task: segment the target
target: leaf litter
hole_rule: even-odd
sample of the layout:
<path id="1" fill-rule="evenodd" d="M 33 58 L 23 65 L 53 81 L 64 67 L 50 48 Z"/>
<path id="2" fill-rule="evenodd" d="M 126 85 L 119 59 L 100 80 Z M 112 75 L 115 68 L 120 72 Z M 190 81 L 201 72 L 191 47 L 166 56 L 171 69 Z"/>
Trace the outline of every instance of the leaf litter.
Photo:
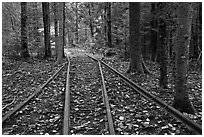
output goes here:
<path id="1" fill-rule="evenodd" d="M 130 112 L 133 112 L 128 114 L 132 117 L 131 122 L 132 125 L 136 125 L 137 128 L 129 132 L 129 134 L 165 134 L 174 135 L 179 134 L 183 135 L 188 134 L 196 134 L 190 130 L 180 122 L 178 122 L 169 114 L 162 108 L 161 108 L 154 103 L 148 101 L 144 99 L 136 98 L 141 96 L 133 97 L 138 94 L 129 92 L 128 95 L 132 103 L 136 107 L 132 109 L 133 111 L 126 109 Z M 107 60 L 104 61 L 117 70 L 118 69 L 122 73 L 131 79 L 151 93 L 159 97 L 170 106 L 173 100 L 173 86 L 169 86 L 169 90 L 164 90 L 159 87 L 159 68 L 157 64 L 153 64 L 150 62 L 146 62 L 149 69 L 154 72 L 154 76 L 149 77 L 148 75 L 126 74 L 128 63 L 116 60 L 113 61 Z M 189 75 L 188 79 L 190 79 L 189 90 L 190 97 L 196 109 L 197 113 L 195 115 L 183 114 L 188 116 L 192 120 L 198 123 L 198 124 L 202 124 L 202 103 L 201 76 L 200 71 L 191 71 L 190 67 Z M 106 80 L 114 81 L 115 80 L 116 82 L 110 86 L 109 97 L 112 98 L 112 95 L 121 99 L 114 99 L 115 104 L 121 103 L 125 108 L 129 108 L 124 105 L 128 104 L 128 99 L 123 103 L 124 97 L 127 92 L 121 89 L 121 87 L 117 89 L 112 89 L 114 84 L 120 83 L 113 73 L 108 73 L 109 70 L 103 70 L 109 74 L 107 74 Z M 117 105 L 116 108 L 111 107 L 113 112 L 113 113 L 122 112 L 122 108 Z M 124 134 L 124 130 L 120 131 L 116 134 Z M 122 95 L 119 95 L 116 91 L 120 91 Z M 121 100 L 118 102 L 115 100 Z M 154 128 L 154 130 L 148 131 Z M 125 63 L 125 65 L 121 64 Z M 171 83 L 168 85 L 172 85 Z M 111 89 L 113 93 L 111 93 Z M 109 103 L 113 103 L 112 101 Z M 171 82 L 171 76 L 170 79 Z M 117 119 L 114 120 L 117 121 Z M 122 84 L 125 85 L 127 84 Z"/>
<path id="2" fill-rule="evenodd" d="M 105 77 L 108 90 L 107 89 L 112 114 L 114 119 L 114 125 L 116 130 L 116 134 L 126 135 L 133 134 L 131 135 L 144 134 L 168 134 L 172 135 L 179 134 L 193 134 L 193 132 L 186 128 L 182 123 L 177 121 L 170 115 L 166 113 L 163 109 L 151 102 L 147 101 L 139 95 L 131 90 L 126 84 L 113 74 L 105 70 L 106 74 Z M 100 108 L 104 105 L 100 97 L 100 92 L 95 84 L 97 80 L 93 77 L 91 72 L 95 71 L 96 67 L 89 62 L 87 68 L 80 68 L 86 64 L 84 64 L 76 62 L 76 67 L 72 70 L 71 77 L 75 79 L 71 88 L 73 96 L 71 100 L 74 104 L 72 117 L 74 124 L 71 133 L 79 135 L 82 134 L 109 134 L 107 126 L 107 121 L 105 108 Z M 61 120 L 62 107 L 63 105 L 61 95 L 64 90 L 64 86 L 59 86 L 59 90 L 55 89 L 58 85 L 63 85 L 60 82 L 54 81 L 51 88 L 45 90 L 52 90 L 53 94 L 49 95 L 46 91 L 30 106 L 26 106 L 23 110 L 18 112 L 18 114 L 8 121 L 7 125 L 3 127 L 3 134 L 60 134 Z M 18 69 L 12 70 L 12 67 L 8 66 L 3 66 L 2 78 L 3 78 L 2 84 L 3 94 L 2 99 L 7 101 L 10 97 L 18 96 L 17 101 L 6 109 L 10 109 L 20 102 L 31 93 L 27 92 L 28 89 L 34 90 L 48 77 L 58 68 L 51 69 L 53 65 L 48 65 L 44 67 L 43 63 L 34 67 L 36 63 L 29 68 L 28 69 L 26 63 L 19 62 Z M 201 119 L 202 117 L 201 75 L 197 72 L 193 72 L 189 74 L 190 96 L 197 111 L 199 112 L 194 115 L 184 114 L 196 122 L 202 123 Z M 164 92 L 158 85 L 158 77 L 139 76 L 132 74 L 134 75 L 126 75 L 133 79 L 136 83 L 141 84 L 151 93 L 161 97 L 161 99 L 167 103 L 171 103 L 173 93 L 170 89 Z M 128 65 L 122 65 L 116 62 L 109 62 L 110 65 L 120 69 L 120 72 L 125 72 Z M 158 66 L 154 65 L 147 66 L 153 70 L 158 75 Z M 96 101 L 98 105 L 93 105 Z M 6 114 L 6 110 L 1 114 Z M 63 81 L 63 79 L 59 79 L 58 81 Z M 47 103 L 47 106 L 41 105 Z M 33 68 L 37 68 L 33 72 Z M 87 71 L 88 67 L 91 71 Z M 154 66 L 152 68 L 148 66 Z M 86 81 L 90 83 L 85 83 Z M 37 103 L 39 107 L 36 106 Z"/>
<path id="3" fill-rule="evenodd" d="M 93 135 L 108 134 L 107 130 L 104 130 L 106 126 L 105 123 L 107 122 L 105 106 L 104 105 L 102 97 L 101 83 L 98 74 L 100 74 L 96 71 L 99 71 L 95 63 L 88 58 L 82 57 L 74 57 L 70 60 L 72 60 L 73 64 L 75 67 L 70 69 L 72 70 L 70 71 L 75 72 L 70 76 L 72 80 L 71 83 L 71 95 L 72 99 L 71 100 L 71 128 L 70 130 L 71 134 L 79 135 L 82 134 L 88 135 Z"/>
<path id="4" fill-rule="evenodd" d="M 57 78 L 48 85 L 49 88 L 45 88 L 41 95 L 34 99 L 27 105 L 13 116 L 5 122 L 2 128 L 2 134 L 9 134 L 13 135 L 22 134 L 34 135 L 41 134 L 58 134 L 61 132 L 59 128 L 59 124 L 61 120 L 60 113 L 63 113 L 62 106 L 58 106 L 58 104 L 62 104 L 62 90 L 65 87 L 63 82 L 65 78 Z M 17 96 L 17 101 L 13 105 L 6 108 L 2 114 L 4 114 L 15 106 L 23 101 L 27 97 L 33 93 L 42 83 L 46 82 L 49 77 L 56 72 L 56 71 L 61 66 L 54 66 L 54 61 L 40 60 L 35 60 L 34 63 L 26 62 L 18 62 L 21 63 L 15 71 L 11 70 L 5 70 L 5 73 L 11 73 L 11 75 L 3 75 L 3 96 L 2 100 L 5 100 L 9 96 Z M 64 74 L 58 77 L 64 77 L 66 71 L 64 71 Z"/>

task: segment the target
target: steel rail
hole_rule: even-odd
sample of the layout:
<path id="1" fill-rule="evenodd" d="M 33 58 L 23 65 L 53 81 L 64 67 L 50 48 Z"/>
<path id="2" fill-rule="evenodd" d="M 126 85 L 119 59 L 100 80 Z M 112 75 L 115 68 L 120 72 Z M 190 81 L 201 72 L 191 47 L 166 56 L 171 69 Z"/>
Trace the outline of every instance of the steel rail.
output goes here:
<path id="1" fill-rule="evenodd" d="M 69 134 L 70 124 L 70 74 L 69 76 L 70 70 L 70 61 L 69 57 L 67 57 L 68 59 L 67 75 L 66 82 L 66 86 L 65 97 L 64 112 L 63 127 L 63 135 L 67 135 Z"/>
<path id="2" fill-rule="evenodd" d="M 159 99 L 155 96 L 149 93 L 144 89 L 135 83 L 131 80 L 126 77 L 113 68 L 108 65 L 104 62 L 100 60 L 98 60 L 91 56 L 87 54 L 86 55 L 96 61 L 99 61 L 104 65 L 111 70 L 116 74 L 120 76 L 123 80 L 137 92 L 144 96 L 146 99 L 152 101 L 156 103 L 163 108 L 168 112 L 173 115 L 174 115 L 174 117 L 181 121 L 187 126 L 189 127 L 198 134 L 202 134 L 202 126 L 194 122 L 185 116 L 180 112 L 174 108 L 165 103 Z"/>
<path id="3" fill-rule="evenodd" d="M 113 121 L 110 109 L 109 101 L 107 93 L 105 84 L 104 79 L 103 73 L 102 70 L 100 61 L 98 61 L 99 68 L 101 76 L 102 88 L 104 101 L 106 108 L 108 120 L 109 128 L 110 135 L 115 135 L 114 124 L 113 126 Z"/>
<path id="4" fill-rule="evenodd" d="M 54 75 L 53 75 L 41 86 L 31 95 L 27 98 L 21 103 L 16 106 L 11 110 L 8 112 L 7 113 L 2 119 L 2 123 L 6 122 L 4 121 L 6 120 L 13 115 L 24 106 L 32 99 L 36 96 L 41 93 L 45 86 L 59 74 L 59 73 L 67 63 L 67 61 L 63 66 L 56 71 Z"/>

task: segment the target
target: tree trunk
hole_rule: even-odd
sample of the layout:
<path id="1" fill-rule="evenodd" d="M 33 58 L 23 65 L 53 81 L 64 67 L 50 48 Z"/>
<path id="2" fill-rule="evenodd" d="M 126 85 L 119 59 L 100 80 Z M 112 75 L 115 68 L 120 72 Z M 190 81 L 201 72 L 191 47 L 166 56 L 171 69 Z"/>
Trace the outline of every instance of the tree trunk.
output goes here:
<path id="1" fill-rule="evenodd" d="M 129 5 L 129 34 L 130 52 L 130 63 L 129 70 L 126 72 L 136 72 L 144 74 L 144 71 L 142 65 L 141 45 L 140 42 L 140 9 L 140 3 L 136 2 L 130 2 Z"/>
<path id="2" fill-rule="evenodd" d="M 86 41 L 88 37 L 87 32 L 87 26 L 85 24 L 85 41 Z"/>
<path id="3" fill-rule="evenodd" d="M 202 2 L 199 2 L 198 5 L 198 14 L 199 12 L 198 19 L 198 23 L 199 27 L 198 28 L 198 41 L 199 55 L 197 60 L 200 59 L 202 59 L 202 55 L 201 57 L 202 51 Z"/>
<path id="4" fill-rule="evenodd" d="M 160 17 L 163 15 L 159 16 L 158 21 L 158 30 L 159 28 L 158 37 L 159 35 L 158 40 L 159 38 L 158 43 L 158 48 L 159 46 L 158 50 L 159 54 L 158 60 L 160 64 L 160 80 L 159 78 L 160 87 L 165 88 L 167 88 L 168 81 L 167 74 L 167 46 L 165 40 L 167 31 L 166 30 L 166 24 L 165 20 Z M 161 14 L 162 14 L 164 10 L 163 10 L 165 6 L 165 3 L 158 3 L 158 9 L 159 9 Z"/>
<path id="5" fill-rule="evenodd" d="M 176 39 L 178 35 L 177 30 L 175 24 L 178 22 L 176 21 L 174 22 L 172 22 L 171 27 L 172 25 L 172 29 L 171 33 L 172 37 L 171 48 L 172 53 L 171 54 L 171 58 L 172 72 L 172 77 L 171 75 L 173 82 L 174 86 L 175 84 L 176 70 L 176 62 L 175 64 L 176 58 Z M 176 16 L 176 13 L 173 13 L 173 18 L 176 18 L 177 14 Z"/>
<path id="6" fill-rule="evenodd" d="M 67 33 L 68 43 L 68 47 L 72 46 L 71 45 L 71 38 L 69 28 L 67 28 Z"/>
<path id="7" fill-rule="evenodd" d="M 60 64 L 62 62 L 63 56 L 63 3 L 61 2 L 58 3 L 59 7 L 59 13 L 58 11 L 59 15 L 58 13 L 59 21 L 59 34 L 58 41 L 59 45 L 57 45 L 58 49 L 57 57 L 57 61 L 56 64 Z"/>
<path id="8" fill-rule="evenodd" d="M 114 27 L 116 34 L 116 41 L 115 39 L 116 43 L 114 44 L 118 45 L 119 43 L 119 38 L 118 31 L 118 27 Z"/>
<path id="9" fill-rule="evenodd" d="M 201 43 L 202 39 L 202 17 L 199 16 L 202 16 L 202 4 L 203 3 L 199 2 L 197 4 L 196 2 L 196 7 L 198 8 L 196 8 L 198 13 L 197 17 L 196 21 L 197 19 L 197 25 L 198 23 L 197 28 L 197 53 L 198 57 L 197 55 L 197 61 L 199 59 L 202 52 L 202 41 Z"/>
<path id="10" fill-rule="evenodd" d="M 127 47 L 127 43 L 126 36 L 127 38 L 126 26 L 124 28 L 124 34 L 125 44 L 124 42 L 125 46 L 124 48 L 125 52 L 124 50 L 125 54 L 125 59 L 126 61 L 128 57 L 127 52 L 128 54 Z"/>
<path id="11" fill-rule="evenodd" d="M 165 88 L 167 88 L 168 81 L 167 74 L 167 48 L 166 48 L 167 46 L 165 42 L 166 32 L 166 24 L 164 20 L 163 19 L 159 19 L 159 54 L 160 58 L 159 56 L 160 68 L 160 80 L 159 78 L 160 87 Z"/>
<path id="12" fill-rule="evenodd" d="M 34 11 L 33 12 L 35 13 L 34 18 L 34 30 L 35 44 L 36 47 L 39 47 L 41 43 L 40 42 L 40 35 L 38 30 L 40 25 L 38 11 L 38 3 L 36 2 L 35 1 L 33 7 L 34 5 Z"/>
<path id="13" fill-rule="evenodd" d="M 88 14 L 89 12 L 90 21 L 89 19 L 89 24 L 91 35 L 92 39 L 94 35 L 93 29 L 93 26 L 91 18 L 92 14 L 91 13 L 91 4 L 89 2 L 88 6 L 89 6 Z"/>
<path id="14" fill-rule="evenodd" d="M 57 48 L 59 44 L 58 43 L 58 16 L 57 11 L 58 13 L 58 7 L 57 2 L 54 2 L 54 21 L 55 35 L 55 56 L 57 60 L 57 58 L 58 48 Z"/>
<path id="15" fill-rule="evenodd" d="M 76 30 L 75 31 L 76 43 L 78 43 L 78 9 L 77 5 L 78 5 L 76 1 L 75 6 L 75 8 L 76 12 L 75 10 L 76 14 L 76 22 L 75 26 Z"/>
<path id="16" fill-rule="evenodd" d="M 191 4 L 189 3 L 180 3 L 179 2 L 177 11 L 178 23 L 178 33 L 176 49 L 176 68 L 175 93 L 173 107 L 177 109 L 182 112 L 191 113 L 191 114 L 195 113 L 194 107 L 193 106 L 190 101 L 187 86 L 188 83 L 187 80 L 188 60 L 189 56 L 189 47 L 191 35 L 191 25 L 192 21 L 191 8 Z"/>
<path id="17" fill-rule="evenodd" d="M 199 3 L 193 3 L 193 11 L 196 11 L 197 13 L 197 14 L 193 16 L 192 23 L 191 34 L 190 49 L 189 57 L 194 59 L 198 59 L 200 55 L 201 49 L 201 44 L 200 42 L 202 30 L 200 29 L 202 25 L 201 23 L 200 25 L 200 10 Z"/>
<path id="18" fill-rule="evenodd" d="M 151 57 L 152 61 L 156 61 L 156 52 L 157 38 L 157 28 L 158 30 L 157 25 L 157 19 L 156 15 L 157 17 L 156 12 L 156 3 L 152 3 L 151 6 L 152 19 L 151 24 L 151 49 L 152 53 Z"/>
<path id="19" fill-rule="evenodd" d="M 198 42 L 197 44 L 198 40 L 197 42 L 198 38 L 198 29 L 197 31 L 198 25 L 197 20 L 197 16 L 193 16 L 191 29 L 191 38 L 190 45 L 189 50 L 190 48 L 189 56 L 190 60 L 192 58 L 196 59 L 198 56 Z M 196 11 L 196 4 L 197 3 L 193 3 L 195 6 L 192 5 L 195 9 L 192 10 Z"/>
<path id="20" fill-rule="evenodd" d="M 64 49 L 66 45 L 66 38 L 65 35 L 66 37 L 65 28 L 65 2 L 63 2 L 63 58 L 65 58 Z"/>
<path id="21" fill-rule="evenodd" d="M 111 48 L 112 48 L 111 34 L 111 2 L 108 2 L 107 5 L 107 31 L 108 43 L 108 47 Z"/>
<path id="22" fill-rule="evenodd" d="M 27 36 L 27 3 L 25 2 L 21 2 L 21 57 L 26 58 L 28 58 L 30 56 L 28 51 Z"/>
<path id="23" fill-rule="evenodd" d="M 107 43 L 107 4 L 105 1 L 104 6 L 104 40 L 106 46 Z"/>
<path id="24" fill-rule="evenodd" d="M 44 37 L 45 49 L 45 53 L 44 57 L 46 58 L 51 57 L 51 51 L 50 36 L 50 15 L 49 6 L 49 2 L 42 2 L 43 15 L 44 29 Z"/>

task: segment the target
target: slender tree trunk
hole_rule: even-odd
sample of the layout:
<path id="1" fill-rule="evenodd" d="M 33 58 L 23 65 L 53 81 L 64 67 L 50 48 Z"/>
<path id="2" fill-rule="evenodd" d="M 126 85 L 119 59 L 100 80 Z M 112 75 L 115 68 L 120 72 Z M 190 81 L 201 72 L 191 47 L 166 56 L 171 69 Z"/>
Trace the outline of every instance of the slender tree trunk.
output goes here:
<path id="1" fill-rule="evenodd" d="M 179 110 L 179 111 L 193 114 L 195 111 L 193 106 L 190 101 L 188 92 L 187 83 L 187 75 L 188 65 L 189 51 L 189 47 L 191 36 L 191 25 L 192 21 L 191 8 L 191 4 L 189 3 L 180 3 L 179 2 L 177 11 L 178 21 L 178 33 L 176 49 L 176 68 L 175 93 L 173 107 L 174 107 Z"/>
<path id="2" fill-rule="evenodd" d="M 77 8 L 78 3 L 76 1 L 75 6 L 75 8 L 76 12 L 75 10 L 76 14 L 76 20 L 75 27 L 76 29 L 75 32 L 76 30 L 75 35 L 76 39 L 76 43 L 78 43 L 78 6 Z"/>
<path id="3" fill-rule="evenodd" d="M 34 21 L 33 19 L 34 25 L 34 31 L 35 45 L 36 47 L 40 45 L 40 35 L 38 30 L 39 28 L 40 23 L 39 22 L 38 7 L 38 3 L 36 2 L 33 3 L 33 7 L 34 11 L 33 9 L 34 15 Z"/>
<path id="4" fill-rule="evenodd" d="M 55 56 L 57 60 L 57 58 L 58 48 L 57 48 L 59 44 L 58 43 L 58 13 L 57 15 L 58 9 L 58 3 L 56 2 L 54 2 L 54 21 L 55 35 Z"/>
<path id="5" fill-rule="evenodd" d="M 160 87 L 165 88 L 167 88 L 168 81 L 167 74 L 167 46 L 165 40 L 167 31 L 166 30 L 166 24 L 165 20 L 161 17 L 164 10 L 165 4 L 166 3 L 158 3 L 157 6 L 160 11 L 161 14 L 159 15 L 158 20 L 158 30 L 159 28 L 158 37 L 158 61 L 160 65 L 160 80 L 159 78 Z"/>
<path id="6" fill-rule="evenodd" d="M 87 32 L 87 26 L 85 24 L 85 41 L 86 41 L 88 37 Z"/>
<path id="7" fill-rule="evenodd" d="M 112 44 L 111 31 L 111 2 L 108 2 L 107 5 L 107 30 L 108 28 L 107 32 L 108 42 L 108 47 L 111 48 L 112 48 Z"/>
<path id="8" fill-rule="evenodd" d="M 49 13 L 50 15 L 49 6 L 49 2 L 42 2 L 43 15 L 44 29 L 44 35 L 45 51 L 45 55 L 44 57 L 46 58 L 51 57 L 51 51 L 50 36 L 50 18 Z"/>
<path id="9" fill-rule="evenodd" d="M 128 57 L 127 52 L 128 54 L 127 47 L 127 43 L 126 36 L 127 38 L 126 26 L 124 28 L 124 33 L 125 45 L 124 49 L 125 51 L 125 61 Z"/>
<path id="10" fill-rule="evenodd" d="M 198 5 L 198 14 L 199 12 L 198 17 L 198 43 L 199 55 L 197 59 L 197 60 L 202 59 L 202 2 L 199 2 Z"/>
<path id="11" fill-rule="evenodd" d="M 157 21 L 156 17 L 157 19 L 156 14 L 156 3 L 152 3 L 151 6 L 152 19 L 151 24 L 151 49 L 152 53 L 151 57 L 152 61 L 157 61 L 155 60 L 156 58 L 156 52 L 157 38 Z"/>
<path id="12" fill-rule="evenodd" d="M 189 50 L 190 48 L 189 57 L 190 59 L 194 58 L 195 60 L 198 56 L 198 21 L 197 23 L 198 19 L 197 16 L 192 16 L 193 20 L 192 18 L 191 34 L 191 38 L 190 45 Z M 197 9 L 196 7 L 197 3 L 193 3 L 192 8 L 193 6 L 193 11 L 196 11 Z"/>
<path id="13" fill-rule="evenodd" d="M 144 74 L 144 71 L 142 65 L 142 56 L 141 52 L 140 35 L 140 3 L 136 2 L 130 2 L 129 5 L 129 34 L 130 52 L 130 63 L 129 70 L 126 72 L 136 72 Z"/>
<path id="14" fill-rule="evenodd" d="M 201 35 L 202 31 L 201 28 L 202 24 L 200 24 L 200 20 L 202 22 L 200 19 L 201 12 L 200 11 L 202 7 L 198 6 L 201 5 L 203 4 L 201 3 L 200 5 L 199 1 L 198 3 L 191 3 L 193 4 L 192 8 L 193 6 L 193 11 L 196 11 L 197 13 L 197 14 L 193 16 L 192 22 L 191 35 L 190 48 L 190 52 L 189 54 L 190 58 L 197 59 L 199 58 L 202 46 L 201 47 L 201 43 L 200 41 L 202 36 Z"/>
<path id="15" fill-rule="evenodd" d="M 94 35 L 93 29 L 93 26 L 91 18 L 92 14 L 91 13 L 91 3 L 88 4 L 89 8 L 88 13 L 89 13 L 90 21 L 89 19 L 89 24 L 91 35 L 92 39 Z"/>
<path id="16" fill-rule="evenodd" d="M 25 2 L 21 2 L 21 57 L 26 58 L 28 58 L 30 56 L 28 51 L 27 36 L 27 3 Z"/>
<path id="17" fill-rule="evenodd" d="M 172 48 L 171 58 L 172 72 L 172 76 L 173 84 L 175 85 L 176 70 L 176 62 L 175 64 L 176 58 L 176 46 L 177 42 L 176 44 L 176 39 L 178 36 L 178 32 L 177 34 L 178 28 L 177 30 L 174 24 L 177 24 L 177 22 L 176 20 L 173 24 L 172 22 L 172 29 L 171 33 L 172 37 L 172 41 L 171 50 Z M 173 18 L 176 18 L 177 15 L 174 13 L 173 14 Z"/>
<path id="18" fill-rule="evenodd" d="M 118 45 L 119 43 L 119 38 L 118 31 L 118 27 L 114 27 L 116 32 L 116 43 L 114 44 Z"/>
<path id="19" fill-rule="evenodd" d="M 159 54 L 160 70 L 160 80 L 159 78 L 160 87 L 165 88 L 167 88 L 168 81 L 167 74 L 167 48 L 166 48 L 167 46 L 165 42 L 166 32 L 166 24 L 164 20 L 163 19 L 159 19 Z"/>
<path id="20" fill-rule="evenodd" d="M 67 28 L 67 32 L 68 42 L 68 47 L 70 47 L 71 43 L 71 38 L 69 28 Z"/>
<path id="21" fill-rule="evenodd" d="M 62 62 L 63 56 L 63 2 L 60 2 L 58 3 L 59 7 L 59 13 L 58 11 L 59 15 L 58 13 L 59 21 L 59 34 L 58 41 L 59 45 L 57 45 L 58 49 L 57 57 L 57 61 L 56 64 L 60 64 Z"/>
<path id="22" fill-rule="evenodd" d="M 66 46 L 66 38 L 65 35 L 66 37 L 65 28 L 65 18 L 66 20 L 65 15 L 65 2 L 63 2 L 63 58 L 65 58 L 64 49 Z"/>
<path id="23" fill-rule="evenodd" d="M 105 1 L 104 6 L 104 36 L 105 46 L 107 43 L 107 4 Z"/>
<path id="24" fill-rule="evenodd" d="M 169 58 L 172 58 L 173 52 L 173 26 L 174 28 L 173 23 L 170 23 L 169 36 L 169 44 L 168 42 L 169 46 Z M 168 18 L 171 19 L 171 17 Z"/>

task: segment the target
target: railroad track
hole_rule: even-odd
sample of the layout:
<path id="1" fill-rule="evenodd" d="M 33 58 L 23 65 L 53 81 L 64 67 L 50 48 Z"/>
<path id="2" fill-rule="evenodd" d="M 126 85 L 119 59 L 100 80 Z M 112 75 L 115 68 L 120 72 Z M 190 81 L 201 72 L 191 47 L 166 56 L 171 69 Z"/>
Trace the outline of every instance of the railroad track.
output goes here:
<path id="1" fill-rule="evenodd" d="M 108 134 L 112 135 L 117 134 L 125 134 L 127 130 L 127 132 L 133 132 L 134 134 L 138 134 L 146 127 L 138 127 L 142 121 L 136 119 L 140 119 L 135 116 L 135 105 L 147 101 L 146 105 L 152 104 L 160 107 L 157 107 L 158 109 L 163 108 L 174 117 L 189 127 L 198 134 L 202 134 L 202 130 L 201 126 L 190 120 L 182 114 L 170 106 L 166 104 L 153 95 L 150 94 L 142 88 L 124 76 L 108 65 L 104 62 L 86 54 L 86 57 L 78 57 L 68 58 L 68 62 L 61 67 L 55 74 L 34 93 L 23 102 L 7 113 L 2 119 L 2 123 L 4 123 L 14 115 L 17 115 L 21 109 L 29 106 L 33 100 L 38 97 L 46 86 L 50 82 L 59 75 L 59 74 L 67 64 L 67 69 L 61 74 L 64 79 L 64 84 L 60 85 L 65 87 L 63 91 L 65 93 L 55 93 L 57 97 L 63 95 L 65 96 L 59 99 L 64 100 L 63 106 L 61 100 L 60 105 L 55 105 L 60 109 L 56 111 L 58 113 L 52 117 L 51 123 L 51 127 L 55 127 L 49 130 L 53 131 L 53 134 L 62 134 L 66 135 L 71 134 Z M 117 78 L 114 83 L 107 72 L 111 70 Z M 116 90 L 109 91 L 109 89 L 114 86 L 117 87 Z M 138 123 L 134 124 L 130 121 L 135 118 Z M 46 131 L 35 133 L 38 134 L 44 134 L 48 132 L 48 130 Z M 126 91 L 120 91 L 121 86 L 125 87 Z M 131 92 L 136 92 L 133 97 L 129 94 Z M 134 101 L 130 101 L 129 102 L 130 98 L 134 98 Z M 116 107 L 121 109 L 121 111 L 117 111 Z M 52 124 L 53 121 L 59 123 L 57 124 Z M 120 100 L 115 96 L 121 96 Z M 45 122 L 47 120 L 44 118 Z M 128 122 L 123 122 L 126 120 Z M 44 125 L 46 126 L 46 122 Z"/>

